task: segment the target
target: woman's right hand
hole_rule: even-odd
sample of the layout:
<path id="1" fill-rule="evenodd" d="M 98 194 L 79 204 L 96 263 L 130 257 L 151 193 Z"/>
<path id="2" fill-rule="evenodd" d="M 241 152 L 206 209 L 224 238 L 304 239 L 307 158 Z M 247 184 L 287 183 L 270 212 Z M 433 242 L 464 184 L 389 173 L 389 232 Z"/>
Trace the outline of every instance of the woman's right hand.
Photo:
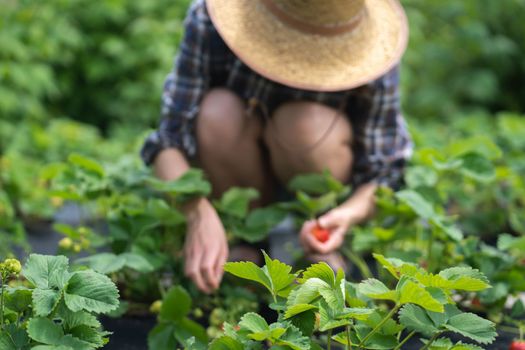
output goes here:
<path id="1" fill-rule="evenodd" d="M 192 202 L 184 208 L 188 221 L 188 230 L 184 246 L 185 272 L 186 276 L 190 278 L 201 291 L 208 294 L 215 290 L 219 287 L 223 274 L 223 266 L 227 261 L 229 252 L 225 230 L 216 211 L 207 199 L 200 198 Z"/>

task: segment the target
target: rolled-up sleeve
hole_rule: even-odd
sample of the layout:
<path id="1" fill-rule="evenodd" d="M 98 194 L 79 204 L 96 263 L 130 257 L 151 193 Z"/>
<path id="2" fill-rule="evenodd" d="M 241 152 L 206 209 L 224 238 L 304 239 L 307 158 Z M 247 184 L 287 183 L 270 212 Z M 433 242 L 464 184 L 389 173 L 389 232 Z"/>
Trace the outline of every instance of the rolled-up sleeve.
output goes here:
<path id="1" fill-rule="evenodd" d="M 189 10 L 184 25 L 185 32 L 175 62 L 173 71 L 167 77 L 165 81 L 162 96 L 161 119 L 158 129 L 151 133 L 147 138 L 141 150 L 141 156 L 144 162 L 148 165 L 152 163 L 159 152 L 166 148 L 176 148 L 182 151 L 188 158 L 192 158 L 196 153 L 195 122 L 199 109 L 200 102 L 209 84 L 208 63 L 209 57 L 208 48 L 209 32 L 214 30 L 205 9 L 204 1 L 196 1 Z"/>
<path id="2" fill-rule="evenodd" d="M 369 94 L 370 103 L 369 114 L 364 118 L 360 128 L 355 131 L 355 138 L 356 146 L 359 151 L 354 164 L 353 183 L 356 187 L 363 184 L 371 182 L 397 189 L 402 184 L 404 169 L 407 161 L 412 155 L 413 146 L 405 120 L 401 113 L 399 86 L 399 67 L 396 67 L 370 85 Z"/>

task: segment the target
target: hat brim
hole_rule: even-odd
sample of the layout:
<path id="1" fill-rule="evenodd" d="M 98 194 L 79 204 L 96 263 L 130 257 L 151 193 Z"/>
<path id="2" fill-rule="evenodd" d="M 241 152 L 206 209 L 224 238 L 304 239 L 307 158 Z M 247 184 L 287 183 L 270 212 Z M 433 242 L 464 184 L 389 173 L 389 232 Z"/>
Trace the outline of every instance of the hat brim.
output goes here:
<path id="1" fill-rule="evenodd" d="M 211 20 L 228 47 L 250 68 L 269 79 L 288 86 L 302 89 L 320 91 L 337 91 L 349 89 L 363 85 L 383 75 L 398 63 L 407 46 L 408 34 L 407 18 L 398 0 L 365 0 L 366 11 L 365 16 L 357 28 L 350 32 L 335 36 L 324 36 L 305 33 L 281 23 L 260 1 L 248 0 L 205 0 Z"/>

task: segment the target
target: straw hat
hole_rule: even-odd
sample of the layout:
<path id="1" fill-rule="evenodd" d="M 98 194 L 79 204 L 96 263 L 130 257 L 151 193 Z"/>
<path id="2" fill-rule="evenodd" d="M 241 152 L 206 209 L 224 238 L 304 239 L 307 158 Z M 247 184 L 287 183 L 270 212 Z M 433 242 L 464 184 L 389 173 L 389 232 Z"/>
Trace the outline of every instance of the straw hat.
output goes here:
<path id="1" fill-rule="evenodd" d="M 398 0 L 206 0 L 208 11 L 213 22 L 219 33 L 229 47 L 241 60 L 255 71 L 270 79 L 289 86 L 304 89 L 320 91 L 334 91 L 348 89 L 362 85 L 383 75 L 399 61 L 407 45 L 408 29 L 406 17 Z"/>

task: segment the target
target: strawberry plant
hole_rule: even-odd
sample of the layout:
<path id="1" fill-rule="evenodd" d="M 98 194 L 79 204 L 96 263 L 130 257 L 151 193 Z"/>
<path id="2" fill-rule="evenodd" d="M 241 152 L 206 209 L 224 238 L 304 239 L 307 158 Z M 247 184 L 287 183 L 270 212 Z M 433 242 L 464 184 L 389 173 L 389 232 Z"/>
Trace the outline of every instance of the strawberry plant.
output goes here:
<path id="1" fill-rule="evenodd" d="M 38 349 L 88 350 L 100 348 L 107 344 L 109 333 L 103 331 L 96 316 L 110 312 L 118 307 L 118 290 L 110 279 L 101 274 L 89 269 L 70 270 L 68 259 L 63 256 L 49 256 L 32 254 L 23 268 L 18 260 L 6 259 L 0 266 L 1 287 L 0 304 L 0 348 L 5 350 Z"/>
<path id="2" fill-rule="evenodd" d="M 232 262 L 226 264 L 225 270 L 238 277 L 256 282 L 264 287 L 271 296 L 270 307 L 277 312 L 277 321 L 270 324 L 257 313 L 247 313 L 240 318 L 237 324 L 224 323 L 224 333 L 209 344 L 209 349 L 260 349 L 266 344 L 275 349 L 321 349 L 323 344 L 329 350 L 334 342 L 342 344 L 348 349 L 400 349 L 415 333 L 423 337 L 421 349 L 433 349 L 437 347 L 448 349 L 480 349 L 475 345 L 453 342 L 443 335 L 448 332 L 456 333 L 482 344 L 490 344 L 496 335 L 493 323 L 474 314 L 462 312 L 454 303 L 452 296 L 455 291 L 479 291 L 490 287 L 485 276 L 478 271 L 468 267 L 456 267 L 443 270 L 437 274 L 429 273 L 414 264 L 404 262 L 398 259 L 387 259 L 380 255 L 375 256 L 378 261 L 397 281 L 395 288 L 390 289 L 378 279 L 368 279 L 358 284 L 347 282 L 341 270 L 336 273 L 325 263 L 314 264 L 303 271 L 292 273 L 292 267 L 271 258 L 264 253 L 265 265 L 261 268 L 251 262 Z"/>

